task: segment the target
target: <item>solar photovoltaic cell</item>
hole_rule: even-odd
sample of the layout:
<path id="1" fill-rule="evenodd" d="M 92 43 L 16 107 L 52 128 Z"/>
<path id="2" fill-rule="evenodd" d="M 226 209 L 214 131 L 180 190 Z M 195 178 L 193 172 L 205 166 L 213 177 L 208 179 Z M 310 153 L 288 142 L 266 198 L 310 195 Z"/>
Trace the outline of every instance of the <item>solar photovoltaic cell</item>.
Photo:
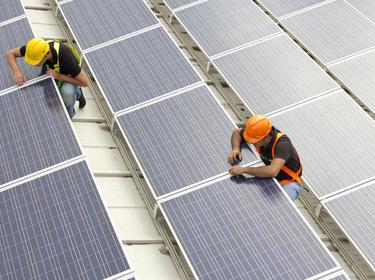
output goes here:
<path id="1" fill-rule="evenodd" d="M 291 202 L 271 179 L 247 178 L 243 176 L 237 176 L 222 180 L 202 188 L 161 203 L 161 208 L 196 274 L 198 279 L 210 280 L 225 279 L 259 280 L 264 279 L 278 279 L 303 280 L 335 268 L 337 265 L 324 247 L 303 220 Z"/>
<path id="2" fill-rule="evenodd" d="M 346 0 L 347 2 L 351 4 L 362 13 L 371 20 L 375 23 L 375 1 L 369 0 Z"/>
<path id="3" fill-rule="evenodd" d="M 22 46 L 26 44 L 28 40 L 34 36 L 29 23 L 26 18 L 24 18 L 19 20 L 0 27 L 0 53 L 2 54 L 0 57 L 0 91 L 10 87 L 15 86 L 13 79 L 13 75 L 10 67 L 9 66 L 5 55 L 7 51 L 13 48 L 17 48 Z M 31 66 L 26 64 L 23 58 L 18 58 L 17 63 L 24 75 L 26 80 L 28 80 L 37 76 L 38 76 L 41 70 L 36 67 Z M 17 1 L 8 1 L 11 2 L 19 2 Z"/>
<path id="4" fill-rule="evenodd" d="M 375 123 L 344 91 L 340 90 L 334 94 L 327 95 L 304 105 L 271 117 L 273 125 L 289 136 L 299 154 L 303 168 L 303 176 L 319 199 L 338 191 L 371 178 L 375 176 L 375 141 Z"/>
<path id="5" fill-rule="evenodd" d="M 334 65 L 330 66 L 329 68 L 348 88 L 374 112 L 375 112 L 375 96 L 374 92 L 375 84 L 375 51 L 371 51 L 362 55 L 346 60 Z"/>
<path id="6" fill-rule="evenodd" d="M 365 187 L 353 191 L 324 203 L 324 205 L 329 211 L 331 215 L 337 222 L 352 242 L 356 245 L 359 250 L 366 258 L 370 266 L 375 270 L 375 219 L 374 215 L 375 209 L 375 182 Z"/>
<path id="7" fill-rule="evenodd" d="M 266 9 L 270 11 L 274 16 L 279 17 L 283 16 L 288 14 L 311 6 L 320 3 L 324 1 L 325 0 L 286 0 L 282 1 L 276 0 L 260 0 L 259 2 L 264 5 Z"/>
<path id="8" fill-rule="evenodd" d="M 216 67 L 231 86 L 241 97 L 250 109 L 255 113 L 266 114 L 303 100 L 333 89 L 339 86 L 296 44 L 286 35 L 282 35 L 216 59 L 213 61 Z"/>
<path id="9" fill-rule="evenodd" d="M 200 78 L 164 29 L 160 27 L 94 51 L 85 54 L 86 58 L 112 109 L 116 112 L 138 104 L 201 81 Z"/>
<path id="10" fill-rule="evenodd" d="M 25 14 L 20 0 L 0 0 L 0 23 Z"/>
<path id="11" fill-rule="evenodd" d="M 349 280 L 349 278 L 342 274 L 343 275 L 336 276 L 332 278 L 329 279 L 331 280 Z"/>
<path id="12" fill-rule="evenodd" d="M 228 168 L 227 157 L 230 151 L 230 137 L 235 126 L 226 114 L 223 108 L 217 102 L 206 86 L 203 86 L 117 117 L 117 121 L 122 129 L 157 198 L 161 196 L 226 172 Z M 257 161 L 257 156 L 244 146 L 244 158 L 242 164 Z"/>
<path id="13" fill-rule="evenodd" d="M 374 46 L 375 46 L 375 25 L 362 16 L 362 15 L 343 0 L 339 0 L 285 19 L 281 21 L 286 27 L 293 34 L 313 53 L 325 64 L 327 64 L 336 60 Z"/>
<path id="14" fill-rule="evenodd" d="M 231 49 L 281 31 L 278 27 L 254 2 L 246 0 L 216 0 L 214 1 L 207 1 L 175 13 L 178 19 L 184 24 L 186 28 L 209 57 Z"/>
<path id="15" fill-rule="evenodd" d="M 54 165 L 81 155 L 80 149 L 63 106 L 60 101 L 56 90 L 51 79 L 48 79 L 1 96 L 0 99 L 0 185 L 4 184 Z"/>
<path id="16" fill-rule="evenodd" d="M 173 9 L 181 7 L 185 5 L 191 4 L 191 3 L 199 1 L 197 0 L 165 0 L 165 1 L 170 8 Z"/>
<path id="17" fill-rule="evenodd" d="M 148 7 L 144 1 L 134 0 L 119 1 L 115 0 L 74 0 L 61 4 L 61 9 L 68 23 L 80 46 L 83 50 L 105 42 L 128 34 L 153 25 L 158 23 L 156 18 Z M 106 63 L 110 64 L 111 60 Z"/>
<path id="18" fill-rule="evenodd" d="M 129 265 L 102 202 L 86 163 L 82 162 L 77 164 L 33 180 L 0 193 L 0 243 L 2 249 L 0 253 L 0 270 L 2 279 L 103 279 L 120 273 L 129 269 Z"/>

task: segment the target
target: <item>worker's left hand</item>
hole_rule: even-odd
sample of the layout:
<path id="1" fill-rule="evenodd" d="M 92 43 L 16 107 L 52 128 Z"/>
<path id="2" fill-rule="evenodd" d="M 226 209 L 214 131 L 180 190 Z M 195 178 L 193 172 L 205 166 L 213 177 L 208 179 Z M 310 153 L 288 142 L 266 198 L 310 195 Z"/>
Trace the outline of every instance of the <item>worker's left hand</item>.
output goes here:
<path id="1" fill-rule="evenodd" d="M 232 175 L 242 175 L 244 172 L 244 168 L 240 166 L 231 166 L 228 170 L 228 172 Z"/>
<path id="2" fill-rule="evenodd" d="M 48 68 L 46 72 L 47 75 L 52 77 L 57 80 L 61 79 L 60 78 L 60 73 L 59 73 L 52 69 Z"/>

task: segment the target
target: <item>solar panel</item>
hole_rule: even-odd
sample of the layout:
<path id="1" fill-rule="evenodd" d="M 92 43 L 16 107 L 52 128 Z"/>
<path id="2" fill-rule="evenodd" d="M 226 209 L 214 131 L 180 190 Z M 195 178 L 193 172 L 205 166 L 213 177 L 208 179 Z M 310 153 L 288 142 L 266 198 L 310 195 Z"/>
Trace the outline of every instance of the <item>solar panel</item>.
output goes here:
<path id="1" fill-rule="evenodd" d="M 74 165 L 33 180 L 0 193 L 0 219 L 1 227 L 0 243 L 2 247 L 0 258 L 0 270 L 3 279 L 103 279 L 129 270 L 129 265 L 124 254 L 121 244 L 115 233 L 89 170 L 84 161 Z"/>
<path id="2" fill-rule="evenodd" d="M 208 1 L 177 12 L 175 14 L 192 36 L 206 53 L 209 57 L 217 54 L 281 31 L 278 27 L 256 4 L 251 1 L 245 0 L 217 0 L 215 1 Z"/>
<path id="3" fill-rule="evenodd" d="M 163 28 L 161 27 L 155 29 L 85 54 L 87 61 L 112 109 L 115 112 L 119 111 L 138 104 L 201 81 L 201 79 Z"/>
<path id="4" fill-rule="evenodd" d="M 282 35 L 274 38 L 246 48 L 216 59 L 213 62 L 231 86 L 240 96 L 250 109 L 254 112 L 263 114 L 270 113 L 274 111 L 309 98 L 338 87 L 336 83 L 297 45 L 286 35 Z"/>
<path id="5" fill-rule="evenodd" d="M 319 199 L 373 177 L 375 173 L 375 131 L 375 123 L 344 91 L 340 90 L 334 94 L 331 94 L 270 118 L 274 125 L 290 137 L 298 152 L 303 166 L 303 176 Z"/>
<path id="6" fill-rule="evenodd" d="M 165 3 L 170 7 L 168 8 L 173 9 L 181 7 L 192 3 L 197 2 L 197 0 L 165 0 Z"/>
<path id="7" fill-rule="evenodd" d="M 29 23 L 27 19 L 24 18 L 19 20 L 0 27 L 0 53 L 2 54 L 0 57 L 0 91 L 15 85 L 13 81 L 13 76 L 12 71 L 8 64 L 5 54 L 9 49 L 21 47 L 23 45 L 31 38 L 34 36 Z M 41 70 L 35 67 L 26 64 L 23 58 L 18 58 L 17 62 L 21 70 L 24 74 L 26 80 L 28 80 L 35 77 L 39 74 Z M 14 0 L 9 2 L 15 2 Z"/>
<path id="8" fill-rule="evenodd" d="M 325 0 L 288 0 L 284 1 L 274 0 L 260 0 L 259 2 L 264 5 L 266 9 L 270 11 L 274 16 L 279 17 L 283 16 L 296 11 L 306 8 L 319 3 L 323 2 Z"/>
<path id="9" fill-rule="evenodd" d="M 47 79 L 1 96 L 0 97 L 0 170 L 0 185 L 7 183 L 38 171 L 81 155 L 81 152 L 65 110 L 60 101 L 56 90 L 51 79 Z"/>
<path id="10" fill-rule="evenodd" d="M 13 1 L 5 0 L 0 0 L 0 23 L 25 14 L 21 1 L 17 0 L 11 0 Z"/>
<path id="11" fill-rule="evenodd" d="M 210 92 L 205 85 L 192 90 L 117 117 L 117 121 L 129 143 L 155 196 L 159 197 L 215 176 L 225 173 L 228 169 L 227 158 L 230 151 L 230 137 L 235 126 L 224 110 Z M 243 164 L 256 161 L 257 157 L 248 148 L 244 147 L 244 155 Z"/>
<path id="12" fill-rule="evenodd" d="M 375 44 L 375 25 L 370 22 L 348 4 L 344 1 L 339 0 L 288 18 L 281 21 L 287 28 L 292 33 L 312 52 L 324 63 L 327 64 L 336 60 L 374 46 Z"/>
<path id="13" fill-rule="evenodd" d="M 342 271 L 335 273 L 332 275 L 327 277 L 321 278 L 318 279 L 325 280 L 349 280 L 349 278 L 346 274 L 345 272 L 340 272 Z"/>
<path id="14" fill-rule="evenodd" d="M 158 23 L 158 21 L 144 1 L 134 0 L 119 1 L 115 0 L 109 0 L 105 1 L 99 0 L 75 0 L 62 3 L 60 7 L 71 30 L 75 36 L 82 50 L 92 47 L 99 44 L 139 30 L 153 25 Z M 111 58 L 106 64 L 112 62 Z"/>
<path id="15" fill-rule="evenodd" d="M 347 2 L 351 4 L 362 13 L 371 20 L 375 23 L 375 2 L 371 0 L 346 0 Z"/>
<path id="16" fill-rule="evenodd" d="M 299 214 L 293 204 L 271 179 L 247 178 L 243 176 L 238 176 L 225 179 L 210 185 L 161 203 L 160 206 L 179 244 L 182 248 L 196 275 L 196 279 L 214 280 L 221 279 L 259 279 L 282 279 L 299 280 L 309 278 L 321 273 L 336 269 L 337 265 L 324 246 Z"/>
<path id="17" fill-rule="evenodd" d="M 345 61 L 339 63 L 331 66 L 329 68 L 346 86 L 374 112 L 375 112 L 375 97 L 373 89 L 375 88 L 375 51 L 372 51 Z"/>
<path id="18" fill-rule="evenodd" d="M 358 188 L 343 195 L 323 203 L 325 207 L 351 241 L 358 249 L 361 254 L 365 257 L 369 265 L 375 270 L 375 218 L 374 214 L 375 210 L 375 182 L 372 182 L 364 187 Z"/>

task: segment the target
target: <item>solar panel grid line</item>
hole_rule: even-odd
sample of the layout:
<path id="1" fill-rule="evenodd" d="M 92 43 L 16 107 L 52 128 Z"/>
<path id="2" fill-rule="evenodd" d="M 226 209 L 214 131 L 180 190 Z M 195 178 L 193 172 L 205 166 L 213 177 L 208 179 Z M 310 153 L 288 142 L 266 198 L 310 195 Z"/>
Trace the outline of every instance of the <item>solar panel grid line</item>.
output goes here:
<path id="1" fill-rule="evenodd" d="M 131 114 L 140 110 L 144 111 L 145 110 L 149 111 L 152 105 L 148 105 L 142 108 L 138 108 L 138 109 L 132 112 L 128 112 L 116 117 L 116 121 L 120 130 L 122 135 L 135 159 L 135 160 L 141 171 L 149 187 L 151 192 L 156 200 L 169 195 L 169 193 L 174 192 L 174 190 L 167 190 L 164 188 L 170 188 L 166 185 L 163 189 L 165 190 L 160 190 L 157 192 L 166 192 L 165 195 L 161 193 L 156 193 L 154 189 L 155 185 L 150 181 L 150 175 L 154 183 L 158 186 L 158 182 L 164 178 L 168 179 L 169 184 L 174 181 L 170 178 L 175 178 L 176 174 L 173 172 L 168 171 L 169 176 L 164 169 L 167 168 L 167 163 L 156 155 L 154 150 L 146 151 L 151 153 L 148 157 L 148 161 L 156 162 L 157 166 L 161 166 L 158 171 L 159 180 L 153 176 L 151 170 L 150 169 L 151 174 L 144 168 L 139 157 L 143 155 L 146 149 L 142 150 L 142 155 L 137 153 L 141 151 L 135 148 L 130 140 L 131 135 L 127 133 L 121 124 L 121 118 L 126 117 Z M 199 93 L 204 96 L 203 93 L 209 93 L 210 99 L 214 102 L 213 106 L 220 108 L 219 112 L 215 113 L 221 115 L 216 118 L 218 120 L 223 119 L 223 115 L 228 117 L 223 120 L 225 124 L 227 121 L 233 125 L 233 129 L 237 127 L 233 120 L 229 116 L 227 112 L 223 109 L 221 104 L 209 89 L 207 85 L 205 85 L 190 91 L 202 90 L 204 91 Z M 174 96 L 170 96 L 162 101 L 155 102 L 153 105 L 161 106 L 165 106 L 159 113 L 167 120 L 172 118 L 174 119 L 170 112 L 169 105 L 164 105 L 165 101 L 170 102 L 174 102 L 174 99 L 179 97 L 189 95 L 194 96 L 191 92 L 186 92 L 180 93 Z M 198 181 L 195 181 L 195 175 L 192 177 L 190 175 L 182 180 L 181 184 L 185 184 L 182 181 L 191 181 L 190 183 L 186 183 L 186 185 L 181 185 L 178 189 L 186 189 L 200 184 L 202 180 L 212 179 L 212 176 L 216 177 L 221 175 L 221 172 L 214 172 L 210 168 L 210 170 L 204 172 L 215 173 L 211 175 L 204 178 L 199 178 Z M 194 169 L 195 170 L 198 169 L 203 168 L 203 170 L 207 169 L 207 166 L 201 166 L 200 167 L 201 163 L 193 162 L 187 165 L 181 162 L 184 160 L 184 156 L 177 159 L 180 162 L 175 164 L 178 166 L 183 166 L 186 168 L 184 172 L 186 174 L 195 174 Z M 248 150 L 244 150 L 245 159 L 250 151 L 251 159 L 249 163 L 256 163 L 260 161 L 258 155 L 254 153 L 253 148 L 246 145 Z M 194 114 L 201 114 L 201 111 L 195 111 L 199 108 L 189 108 L 192 111 L 180 112 L 183 116 L 182 118 L 185 118 L 184 115 L 186 112 L 190 118 L 189 122 L 195 122 L 199 121 L 194 119 Z M 141 137 L 147 137 L 147 135 L 151 132 L 147 132 L 142 128 L 138 133 L 145 134 Z M 137 123 L 134 123 L 134 127 L 140 128 L 139 121 L 138 119 Z M 167 161 L 169 165 L 176 159 L 172 158 Z M 173 171 L 176 167 L 169 166 L 168 169 Z M 171 140 L 160 142 L 164 145 L 167 142 L 171 142 Z M 201 134 L 202 139 L 206 139 L 207 137 Z M 148 166 L 151 163 L 149 162 L 144 163 Z M 226 158 L 223 157 L 223 162 L 226 162 Z M 146 116 L 146 111 L 141 115 Z M 133 121 L 127 121 L 127 123 L 133 123 Z M 153 147 L 158 148 L 158 147 L 153 144 Z M 179 167 L 178 167 L 176 172 L 179 172 Z M 198 127 L 197 124 L 191 124 Z M 194 144 L 189 142 L 190 143 L 188 146 Z M 223 173 L 227 169 L 223 169 Z M 162 166 L 164 171 L 162 173 Z M 177 129 L 175 126 L 173 129 Z M 202 130 L 200 133 L 204 133 Z M 151 137 L 150 141 L 153 141 Z M 199 94 L 198 92 L 194 94 Z M 207 99 L 205 102 L 207 103 Z M 164 103 L 160 105 L 158 104 Z M 192 105 L 188 106 L 192 107 Z M 201 122 L 203 120 L 199 120 Z M 177 134 L 181 134 L 176 132 Z M 190 151 L 192 151 L 190 147 Z M 173 99 L 172 101 L 169 100 Z"/>
<path id="2" fill-rule="evenodd" d="M 0 96 L 3 96 L 7 94 L 12 93 L 30 86 L 38 83 L 45 80 L 51 79 L 51 77 L 46 75 L 42 75 L 34 78 L 27 81 L 25 81 L 25 83 L 19 86 L 15 85 L 11 87 L 4 90 L 0 91 Z"/>
<path id="3" fill-rule="evenodd" d="M 95 47 L 109 41 L 115 40 L 124 36 L 152 26 L 160 23 L 155 14 L 147 4 L 143 1 L 136 0 L 120 1 L 110 0 L 105 3 L 105 7 L 102 1 L 96 0 L 87 2 L 84 0 L 78 0 L 76 1 L 59 3 L 59 9 L 73 36 L 78 43 L 81 50 Z M 86 15 L 75 22 L 79 10 L 86 10 Z M 99 15 L 101 24 L 97 24 Z M 114 24 L 117 19 L 118 23 Z"/>
<path id="4" fill-rule="evenodd" d="M 112 114 L 116 114 L 120 111 L 133 107 L 153 99 L 157 99 L 165 95 L 170 94 L 202 82 L 202 78 L 198 72 L 190 63 L 182 51 L 173 40 L 171 36 L 163 26 L 159 26 L 151 30 L 115 43 L 105 48 L 84 54 L 85 60 L 108 104 Z M 117 57 L 117 63 L 124 69 L 115 76 L 112 75 L 112 68 L 103 66 L 108 56 L 113 57 Z M 119 49 L 127 54 L 127 59 L 118 56 Z M 147 70 L 152 67 L 157 70 L 151 72 Z M 123 72 L 129 74 L 124 77 Z M 107 79 L 112 76 L 111 80 Z M 125 93 L 123 88 L 126 88 Z"/>
<path id="5" fill-rule="evenodd" d="M 91 52 L 94 51 L 98 50 L 102 48 L 107 47 L 122 41 L 139 35 L 150 31 L 156 29 L 163 26 L 161 25 L 163 24 L 159 23 L 145 28 L 117 38 L 94 46 L 86 49 L 82 50 L 83 55 Z"/>
<path id="6" fill-rule="evenodd" d="M 362 55 L 365 54 L 366 54 L 374 50 L 375 48 L 375 46 L 374 46 L 367 48 L 354 53 L 343 57 L 333 61 L 325 65 L 328 67 L 330 67 L 340 63 Z"/>
<path id="7" fill-rule="evenodd" d="M 364 13 L 354 5 L 351 3 L 349 2 L 351 1 L 344 0 L 345 2 L 346 3 L 355 10 L 366 19 L 371 23 L 375 25 L 375 22 L 371 19 Z"/>
<path id="8" fill-rule="evenodd" d="M 9 191 L 17 192 L 22 191 L 18 195 L 14 196 L 12 205 L 20 218 L 17 222 L 17 227 L 22 233 L 24 242 L 32 255 L 34 265 L 30 264 L 27 258 L 28 266 L 32 266 L 36 278 L 41 272 L 34 270 L 40 268 L 35 264 L 42 262 L 44 274 L 48 272 L 46 265 L 51 267 L 51 263 L 47 264 L 48 260 L 37 255 L 32 240 L 27 238 L 26 228 L 33 226 L 32 233 L 35 237 L 46 235 L 46 238 L 36 238 L 38 250 L 44 250 L 52 256 L 53 267 L 59 269 L 53 273 L 53 279 L 68 279 L 66 274 L 67 270 L 72 277 L 72 274 L 69 268 L 73 268 L 80 273 L 75 276 L 79 279 L 88 279 L 89 276 L 85 270 L 87 263 L 83 263 L 83 256 L 89 256 L 90 267 L 95 270 L 99 268 L 103 276 L 110 273 L 109 266 L 113 261 L 121 257 L 121 253 L 126 257 L 123 247 L 114 229 L 114 233 L 104 232 L 103 226 L 110 229 L 112 224 L 108 215 L 105 205 L 99 216 L 97 211 L 93 217 L 91 207 L 94 207 L 94 201 L 87 203 L 89 199 L 86 195 L 95 196 L 97 201 L 103 202 L 97 189 L 91 170 L 81 167 L 86 163 L 84 160 L 76 164 L 45 175 L 26 184 L 30 189 L 24 186 L 25 183 Z M 31 193 L 32 209 L 28 210 L 29 220 L 34 215 L 39 216 L 38 228 L 25 219 L 22 215 L 21 209 L 25 202 L 25 193 Z M 66 239 L 70 248 L 61 252 L 57 252 L 56 248 L 49 244 L 52 240 L 58 240 L 62 243 Z M 69 193 L 74 199 L 62 196 L 61 188 L 55 188 L 62 182 L 73 185 L 77 187 L 69 189 Z M 52 210 L 49 205 L 55 206 L 62 205 L 60 210 L 66 207 L 61 215 L 51 220 L 52 224 L 48 224 L 49 217 L 53 215 L 54 207 Z M 84 227 L 77 231 L 75 228 L 77 221 L 69 222 L 73 219 L 79 218 L 73 216 L 78 206 L 80 210 L 80 218 Z M 94 254 L 90 253 L 87 247 L 81 248 L 77 242 L 79 238 L 84 242 L 93 244 Z M 58 254 L 63 254 L 64 263 L 74 265 L 60 267 L 56 261 Z M 115 237 L 112 241 L 116 241 L 115 247 L 109 245 L 108 238 L 104 240 L 97 230 L 104 236 Z M 36 182 L 44 182 L 42 194 L 36 190 Z M 104 252 L 110 250 L 111 259 L 103 259 L 104 255 L 98 252 Z M 127 275 L 134 272 L 129 269 L 116 275 L 117 277 Z M 9 247 L 5 246 L 4 252 L 9 255 L 7 259 L 11 259 L 12 254 Z M 86 189 L 76 188 L 83 183 L 87 184 Z M 102 217 L 111 223 L 99 223 Z M 97 267 L 92 263 L 94 257 L 99 266 Z M 69 240 L 59 235 L 67 233 Z M 75 259 L 76 261 L 69 263 L 67 257 Z M 45 208 L 49 209 L 48 217 L 46 216 L 47 212 L 43 211 Z M 15 221 L 9 217 L 9 212 L 6 212 L 8 216 L 8 221 Z M 68 195 L 68 189 L 64 191 L 64 195 Z M 120 247 L 122 251 L 117 252 L 111 250 L 119 250 Z M 11 231 L 17 236 L 17 231 Z M 47 224 L 53 228 L 46 228 Z M 50 188 L 44 187 L 47 183 Z M 74 255 L 69 255 L 65 252 L 69 252 Z M 118 263 L 115 268 L 119 270 Z M 14 271 L 7 274 L 13 275 Z M 21 279 L 29 279 L 26 276 Z M 95 189 L 90 190 L 91 187 L 95 187 Z M 75 173 L 70 173 L 73 169 Z M 128 266 L 128 257 L 126 260 Z M 72 245 L 76 250 L 72 249 Z M 17 255 L 21 255 L 18 251 Z M 116 252 L 116 256 L 112 255 Z"/>
<path id="9" fill-rule="evenodd" d="M 169 2 L 166 0 L 164 0 L 165 4 L 171 11 L 175 12 L 183 10 L 187 8 L 189 8 L 193 6 L 201 4 L 201 3 L 209 1 L 210 0 L 200 0 L 194 1 L 196 0 L 190 0 L 190 3 L 187 4 L 179 7 L 173 8 L 171 8 L 171 5 L 167 3 Z"/>
<path id="10" fill-rule="evenodd" d="M 350 242 L 356 249 L 373 271 L 375 271 L 375 266 L 373 250 L 373 230 L 372 230 L 374 222 L 373 209 L 369 208 L 373 206 L 373 202 L 369 201 L 373 198 L 368 190 L 366 196 L 366 201 L 361 200 L 357 195 L 366 188 L 369 190 L 375 186 L 375 181 L 371 181 L 347 192 L 325 200 L 321 202 L 324 208 L 342 231 Z M 357 215 L 355 221 L 352 218 L 353 215 Z M 366 215 L 360 215 L 364 211 Z M 349 224 L 355 222 L 355 225 Z M 342 201 L 342 199 L 346 199 L 346 201 Z M 349 202 L 348 199 L 352 199 Z"/>
<path id="11" fill-rule="evenodd" d="M 318 3 L 314 5 L 301 9 L 291 13 L 285 15 L 277 18 L 279 19 L 277 20 L 282 20 L 295 16 L 306 12 L 320 7 L 331 3 L 336 1 L 338 0 L 326 0 L 319 3 Z"/>
<path id="12" fill-rule="evenodd" d="M 20 16 L 12 18 L 6 21 L 4 21 L 0 23 L 0 27 L 4 26 L 19 20 L 25 18 L 27 18 L 27 15 L 20 15 Z"/>
<path id="13" fill-rule="evenodd" d="M 272 180 L 277 184 L 283 195 L 289 202 L 293 207 L 298 215 L 303 221 L 313 235 L 316 240 L 321 246 L 326 253 L 330 256 L 331 260 L 335 263 L 336 267 L 329 270 L 321 273 L 313 277 L 307 278 L 310 280 L 315 279 L 319 279 L 324 276 L 328 274 L 332 273 L 340 269 L 336 261 L 328 250 L 324 245 L 320 239 L 313 230 L 310 225 L 300 213 L 296 207 L 293 202 L 289 201 L 288 197 L 284 190 L 280 187 L 275 179 Z M 161 201 L 158 201 L 159 208 L 163 214 L 169 227 L 179 246 L 184 257 L 192 269 L 192 271 L 196 279 L 202 279 L 204 278 L 199 278 L 197 273 L 192 265 L 187 253 L 178 236 L 169 217 L 168 216 L 165 211 L 162 204 L 167 201 L 175 200 L 175 198 Z M 185 215 L 190 219 L 186 221 L 192 226 L 194 226 L 197 224 L 197 220 L 191 220 L 192 214 L 187 212 L 183 212 L 184 210 L 179 209 L 183 215 Z M 203 189 L 207 188 L 211 185 L 213 185 L 217 182 L 224 181 L 231 176 L 226 176 L 221 178 L 203 186 Z M 231 209 L 227 209 L 221 208 L 220 210 L 216 210 L 222 213 L 232 212 L 236 210 Z M 218 198 L 217 201 L 225 201 L 232 198 L 229 194 L 223 198 Z M 210 237 L 213 233 L 211 228 L 207 228 L 206 234 L 210 234 Z M 263 275 L 263 279 L 270 279 L 273 275 Z M 261 225 L 263 219 L 259 215 L 258 221 Z M 271 210 L 278 216 L 281 214 L 276 210 Z M 244 218 L 242 211 L 237 211 L 239 215 L 240 215 Z M 185 234 L 190 235 L 194 232 L 186 231 Z M 199 237 L 203 233 L 194 231 Z M 179 205 L 185 205 L 183 201 L 179 201 Z M 189 192 L 189 193 L 193 193 L 197 191 L 196 189 Z M 237 223 L 238 226 L 242 227 L 242 223 Z M 243 227 L 242 230 L 245 234 L 246 231 Z M 200 244 L 204 250 L 205 246 L 202 244 Z M 222 279 L 215 275 L 216 279 Z M 231 248 L 226 248 L 231 252 Z M 253 251 L 254 255 L 258 252 Z M 210 246 L 206 243 L 207 248 Z M 223 221 L 223 225 L 227 223 Z M 201 201 L 206 202 L 206 199 Z M 241 206 L 238 203 L 234 205 L 237 205 Z M 198 205 L 193 206 L 198 208 Z M 240 279 L 246 279 L 244 278 L 237 278 Z M 267 210 L 267 207 L 263 208 Z M 263 234 L 260 231 L 259 234 Z M 278 237 L 278 233 L 275 237 Z M 298 236 L 304 236 L 300 234 Z M 219 237 L 218 240 L 222 240 Z M 221 249 L 225 251 L 223 247 Z M 232 232 L 234 230 L 231 228 Z"/>
<path id="14" fill-rule="evenodd" d="M 226 50 L 218 51 L 215 53 L 209 53 L 215 51 L 209 50 L 209 46 L 205 47 L 201 42 L 200 44 L 198 37 L 193 34 L 193 30 L 188 27 L 187 23 L 185 23 L 181 16 L 178 15 L 178 12 L 184 12 L 190 8 L 195 8 L 195 6 L 202 6 L 207 3 L 209 5 L 214 2 L 207 1 L 199 2 L 199 5 L 194 5 L 186 9 L 178 11 L 172 11 L 173 15 L 184 29 L 196 43 L 200 50 L 204 53 L 206 57 L 210 59 L 215 56 L 225 52 L 231 49 L 239 47 L 238 45 L 227 48 Z M 249 2 L 249 8 L 247 12 L 251 11 L 250 6 L 255 9 L 252 11 L 257 11 L 258 16 L 263 18 L 264 21 L 269 21 L 270 24 L 274 26 L 275 30 L 270 34 L 265 35 L 258 38 L 253 39 L 246 42 L 240 43 L 240 46 L 244 44 L 248 44 L 252 42 L 266 38 L 273 34 L 277 33 L 282 32 L 281 30 L 268 16 L 264 15 L 264 11 L 256 4 L 252 2 Z M 211 12 L 207 7 L 200 9 L 206 12 L 205 18 L 210 18 L 211 15 L 207 13 Z M 210 41 L 217 41 L 217 36 L 212 36 Z M 247 15 L 247 18 L 251 18 L 257 16 L 255 13 L 253 16 Z M 241 37 L 246 37 L 243 33 Z M 221 40 L 221 45 L 225 44 Z M 209 32 L 207 27 L 206 34 Z M 233 19 L 236 18 L 233 14 Z M 204 18 L 199 18 L 201 21 Z M 220 5 L 215 8 L 221 7 Z M 227 9 L 225 12 L 229 12 Z M 259 21 L 263 20 L 259 18 Z M 200 24 L 203 25 L 202 21 Z M 198 20 L 197 18 L 194 20 Z M 255 33 L 255 29 L 253 33 Z M 225 14 L 221 15 L 224 16 Z"/>
<path id="15" fill-rule="evenodd" d="M 370 18 L 374 23 L 375 21 L 375 3 L 371 0 L 347 0 L 347 2 L 348 2 L 359 10 L 364 14 Z"/>
<path id="16" fill-rule="evenodd" d="M 325 277 L 319 279 L 322 280 L 349 280 L 349 278 L 347 274 L 342 270 L 343 271 L 339 271 L 331 274 Z"/>
<path id="17" fill-rule="evenodd" d="M 0 5 L 1 9 L 0 10 L 0 23 L 5 22 L 14 18 L 16 18 L 22 15 L 26 15 L 26 11 L 20 0 L 9 1 L 5 0 L 1 0 Z"/>

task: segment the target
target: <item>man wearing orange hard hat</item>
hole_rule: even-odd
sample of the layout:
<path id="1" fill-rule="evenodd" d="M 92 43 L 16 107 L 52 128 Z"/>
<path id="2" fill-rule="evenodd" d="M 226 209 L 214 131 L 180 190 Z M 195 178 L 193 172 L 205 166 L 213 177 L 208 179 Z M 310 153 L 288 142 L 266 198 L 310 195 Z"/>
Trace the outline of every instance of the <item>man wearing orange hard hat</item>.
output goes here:
<path id="1" fill-rule="evenodd" d="M 240 147 L 242 140 L 254 145 L 265 165 L 260 167 L 251 167 L 231 166 L 228 171 L 232 175 L 248 174 L 257 177 L 267 178 L 268 177 L 275 177 L 291 199 L 293 200 L 297 199 L 302 189 L 301 184 L 302 167 L 296 150 L 288 137 L 273 126 L 271 121 L 267 117 L 259 115 L 255 115 L 248 120 L 244 129 L 235 129 L 232 134 L 231 140 L 232 150 L 228 158 L 228 162 L 232 163 L 242 159 Z"/>
<path id="2" fill-rule="evenodd" d="M 26 45 L 19 48 L 10 49 L 6 55 L 8 63 L 13 73 L 13 79 L 16 85 L 21 85 L 25 82 L 25 78 L 17 63 L 17 57 L 24 57 L 24 60 L 29 64 L 38 67 L 42 67 L 42 74 L 46 74 L 54 78 L 58 87 L 62 98 L 69 115 L 72 118 L 75 114 L 74 103 L 79 100 L 79 108 L 83 108 L 86 104 L 86 101 L 81 90 L 81 87 L 86 87 L 88 83 L 86 75 L 81 70 L 81 59 L 77 51 L 73 48 L 56 40 L 52 41 L 47 41 L 40 38 L 32 38 Z"/>

